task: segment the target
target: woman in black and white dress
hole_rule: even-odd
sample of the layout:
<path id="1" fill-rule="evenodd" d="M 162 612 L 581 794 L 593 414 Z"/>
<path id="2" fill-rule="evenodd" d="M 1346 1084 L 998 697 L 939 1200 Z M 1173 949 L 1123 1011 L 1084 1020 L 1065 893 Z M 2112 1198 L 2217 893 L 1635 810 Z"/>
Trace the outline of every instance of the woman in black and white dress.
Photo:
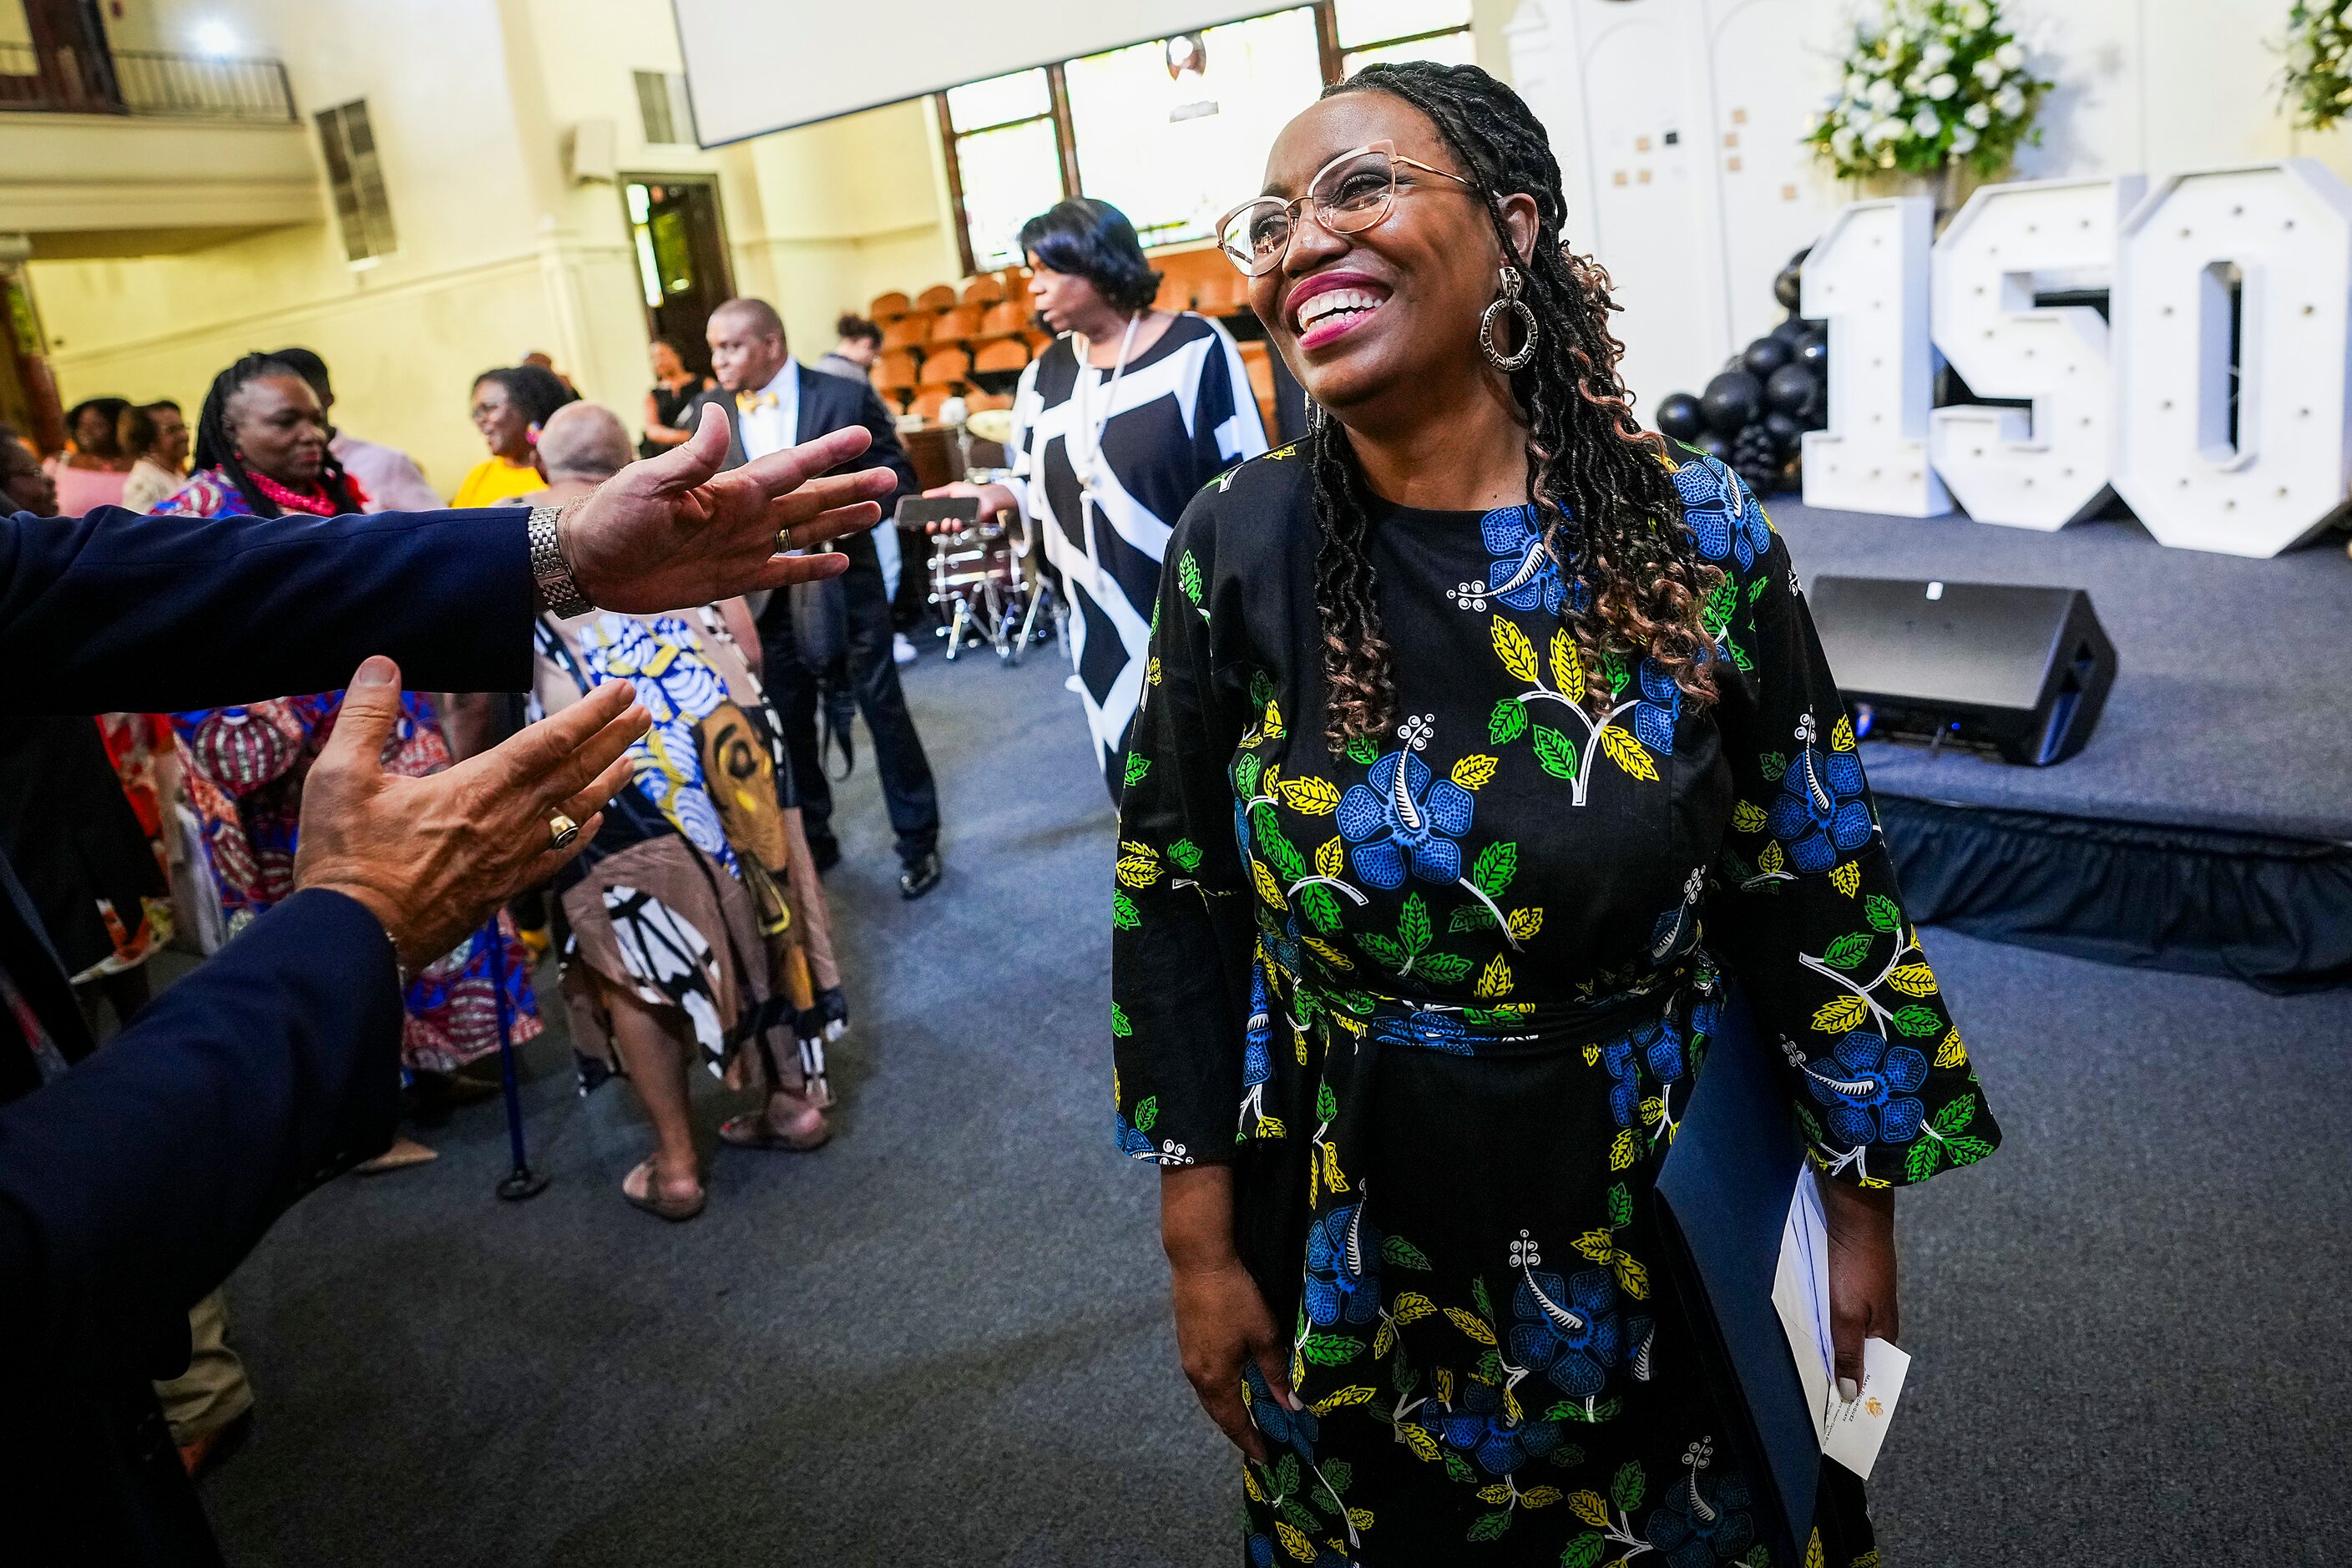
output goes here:
<path id="1" fill-rule="evenodd" d="M 1061 336 L 1024 371 L 1015 400 L 1013 474 L 1003 483 L 950 485 L 931 494 L 979 496 L 986 511 L 1021 511 L 1035 525 L 1076 615 L 1072 627 L 1079 692 L 1106 781 L 1116 802 L 1128 777 L 1128 735 L 1145 682 L 1150 616 L 1166 540 L 1187 501 L 1218 474 L 1267 448 L 1263 425 L 1235 343 L 1222 327 L 1203 316 L 1152 309 L 1160 277 L 1149 267 L 1129 220 L 1109 204 L 1084 198 L 1063 202 L 1025 224 L 1020 238 L 1034 275 L 1030 290 L 1041 319 Z"/>

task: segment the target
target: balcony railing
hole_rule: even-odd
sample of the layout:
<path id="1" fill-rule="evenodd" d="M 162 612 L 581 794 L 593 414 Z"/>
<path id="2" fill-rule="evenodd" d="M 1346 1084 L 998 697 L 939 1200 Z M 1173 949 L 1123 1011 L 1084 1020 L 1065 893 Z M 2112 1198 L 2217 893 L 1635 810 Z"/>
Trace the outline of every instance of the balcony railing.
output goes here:
<path id="1" fill-rule="evenodd" d="M 85 51 L 63 47 L 44 50 L 24 44 L 0 44 L 0 110 L 109 114 L 193 119 L 244 123 L 287 123 L 296 118 L 290 86 L 284 65 L 277 60 L 208 58 L 142 51 Z"/>

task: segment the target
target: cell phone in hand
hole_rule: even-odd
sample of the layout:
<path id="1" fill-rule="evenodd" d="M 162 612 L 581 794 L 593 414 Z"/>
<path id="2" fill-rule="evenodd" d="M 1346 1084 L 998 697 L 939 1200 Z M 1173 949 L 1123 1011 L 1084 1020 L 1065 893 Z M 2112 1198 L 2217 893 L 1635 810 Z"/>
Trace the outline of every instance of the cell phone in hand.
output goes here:
<path id="1" fill-rule="evenodd" d="M 981 501 L 977 497 L 933 498 L 908 496 L 898 500 L 894 518 L 897 527 L 919 531 L 929 531 L 943 525 L 963 528 L 976 523 L 980 515 Z"/>

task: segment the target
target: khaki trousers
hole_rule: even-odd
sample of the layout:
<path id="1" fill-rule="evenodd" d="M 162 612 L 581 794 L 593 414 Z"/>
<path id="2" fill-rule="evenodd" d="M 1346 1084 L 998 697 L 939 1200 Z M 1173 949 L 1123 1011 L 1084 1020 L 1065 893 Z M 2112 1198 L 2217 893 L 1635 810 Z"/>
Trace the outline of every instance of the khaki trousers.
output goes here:
<path id="1" fill-rule="evenodd" d="M 240 1358 L 226 1342 L 226 1321 L 224 1298 L 217 1289 L 200 1300 L 189 1312 L 192 1357 L 188 1369 L 180 1376 L 153 1384 L 176 1446 L 185 1447 L 228 1424 L 251 1408 L 254 1397 Z"/>

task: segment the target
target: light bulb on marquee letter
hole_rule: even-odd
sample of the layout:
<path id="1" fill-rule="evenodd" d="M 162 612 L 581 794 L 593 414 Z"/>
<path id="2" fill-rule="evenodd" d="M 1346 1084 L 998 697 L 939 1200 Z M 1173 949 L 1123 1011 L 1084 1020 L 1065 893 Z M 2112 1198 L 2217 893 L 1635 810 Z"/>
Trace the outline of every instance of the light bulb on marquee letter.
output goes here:
<path id="1" fill-rule="evenodd" d="M 1921 518 L 1950 511 L 1949 497 L 1930 467 L 1926 441 L 1934 370 L 1928 327 L 1928 268 L 1933 233 L 1933 205 L 1923 196 L 1859 202 L 1840 211 L 1806 258 L 1802 275 L 1801 314 L 1829 321 L 1829 428 L 1802 437 L 1803 500 L 1809 505 Z"/>
<path id="2" fill-rule="evenodd" d="M 1934 245 L 1930 319 L 1935 343 L 1975 394 L 1984 397 L 2032 400 L 2031 409 L 1964 404 L 1933 410 L 1929 442 L 1933 466 L 1972 520 L 2052 531 L 2095 510 L 2108 494 L 2113 397 L 2108 324 L 2088 306 L 2036 308 L 2037 293 L 2111 289 L 2118 224 L 2145 189 L 2145 178 L 2023 182 L 1979 188 Z"/>
<path id="3" fill-rule="evenodd" d="M 2273 556 L 2315 533 L 2344 500 L 2352 463 L 2347 424 L 2347 328 L 2352 328 L 2352 190 L 2315 160 L 2299 160 L 2168 177 L 2124 219 L 2112 304 L 2118 425 L 2112 483 L 2161 544 L 2256 557 Z M 2234 429 L 2230 398 L 2233 367 L 2238 374 Z"/>

